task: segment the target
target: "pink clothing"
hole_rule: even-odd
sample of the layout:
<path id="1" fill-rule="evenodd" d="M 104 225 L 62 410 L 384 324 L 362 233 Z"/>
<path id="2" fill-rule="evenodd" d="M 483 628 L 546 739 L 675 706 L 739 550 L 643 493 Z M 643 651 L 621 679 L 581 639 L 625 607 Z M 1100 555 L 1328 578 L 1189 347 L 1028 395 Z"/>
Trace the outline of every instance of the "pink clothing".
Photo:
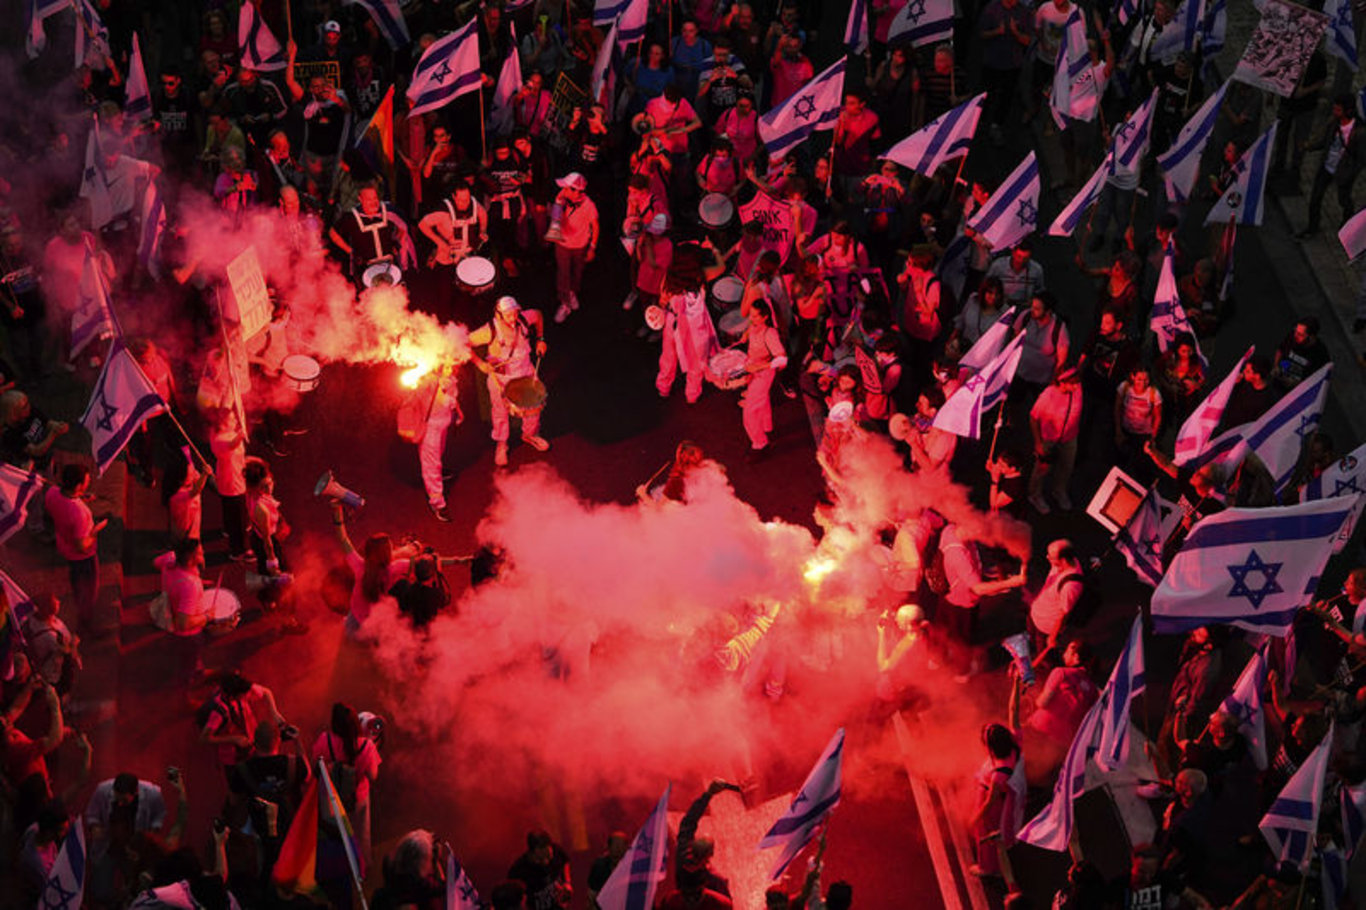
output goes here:
<path id="1" fill-rule="evenodd" d="M 49 487 L 44 498 L 45 508 L 53 520 L 58 554 L 70 561 L 84 560 L 96 554 L 97 546 L 92 536 L 94 525 L 93 515 L 84 501 L 64 495 L 57 487 Z M 92 537 L 90 541 L 86 541 L 86 537 Z"/>
<path id="2" fill-rule="evenodd" d="M 1038 707 L 1028 720 L 1026 725 L 1063 745 L 1070 744 L 1085 715 L 1098 698 L 1098 689 L 1084 668 L 1059 666 L 1051 671 L 1038 698 Z"/>
<path id="3" fill-rule="evenodd" d="M 751 110 L 748 116 L 743 116 L 733 107 L 725 112 L 716 123 L 714 128 L 717 135 L 725 135 L 731 142 L 734 156 L 742 162 L 749 161 L 757 150 L 759 141 L 758 132 L 759 115 L 757 110 Z"/>
<path id="4" fill-rule="evenodd" d="M 197 617 L 206 611 L 203 580 L 196 569 L 189 569 L 177 566 L 173 552 L 166 552 L 157 557 L 153 562 L 161 572 L 161 591 L 166 594 L 172 616 Z M 202 623 L 192 620 L 184 630 L 173 626 L 169 631 L 176 635 L 188 637 L 199 633 Z"/>
<path id="5" fill-rule="evenodd" d="M 347 761 L 347 754 L 343 740 L 328 730 L 319 735 L 312 748 L 312 756 L 314 761 L 322 759 L 330 764 L 334 761 L 350 764 L 356 769 L 356 799 L 357 805 L 369 803 L 370 783 L 376 779 L 382 759 L 373 742 L 367 737 L 360 737 L 360 747 L 353 761 Z"/>
<path id="6" fill-rule="evenodd" d="M 43 262 L 43 282 L 46 298 L 64 313 L 72 313 L 78 309 L 80 301 L 80 282 L 87 250 L 96 243 L 94 235 L 88 232 L 83 232 L 75 244 L 69 243 L 60 235 L 52 238 L 45 247 Z"/>
<path id="7" fill-rule="evenodd" d="M 685 394 L 688 402 L 695 402 L 701 395 L 706 371 L 711 356 L 719 347 L 711 317 L 707 309 L 704 291 L 674 295 L 664 302 L 666 317 L 656 387 L 662 397 L 670 393 L 680 367 L 686 375 Z"/>
<path id="8" fill-rule="evenodd" d="M 637 248 L 639 267 L 637 272 L 636 287 L 643 293 L 655 296 L 659 295 L 663 281 L 671 262 L 673 249 L 672 241 L 664 236 L 642 237 Z"/>
<path id="9" fill-rule="evenodd" d="M 410 563 L 409 559 L 397 559 L 391 561 L 381 582 L 382 593 L 379 600 L 372 602 L 366 599 L 362 586 L 365 567 L 365 561 L 362 555 L 353 551 L 346 555 L 346 560 L 355 577 L 350 600 L 350 616 L 359 624 L 364 624 L 378 602 L 394 600 L 387 593 L 397 581 L 408 574 Z"/>
<path id="10" fill-rule="evenodd" d="M 678 132 L 664 134 L 661 139 L 664 150 L 674 154 L 686 153 L 689 145 L 688 134 L 680 130 L 696 117 L 695 111 L 686 99 L 680 97 L 677 102 L 671 102 L 661 95 L 650 100 L 645 107 L 645 112 L 652 120 L 656 129 L 663 130 L 669 127 L 680 128 Z"/>
<path id="11" fill-rule="evenodd" d="M 771 59 L 771 67 L 773 78 L 771 97 L 771 107 L 776 107 L 791 97 L 814 76 L 814 69 L 809 59 L 800 53 L 795 59 L 788 59 L 779 52 Z"/>
<path id="12" fill-rule="evenodd" d="M 215 484 L 221 497 L 245 495 L 246 485 L 244 473 L 246 456 L 244 440 L 234 427 L 220 429 L 214 432 L 210 439 L 211 450 L 216 461 L 214 476 Z"/>
<path id="13" fill-rule="evenodd" d="M 722 158 L 709 153 L 698 166 L 697 171 L 703 193 L 718 193 L 729 196 L 733 194 L 739 184 L 740 165 L 737 159 L 733 157 Z"/>
<path id="14" fill-rule="evenodd" d="M 772 417 L 770 393 L 777 371 L 787 364 L 787 360 L 777 329 L 770 326 L 759 328 L 750 325 L 747 350 L 749 366 L 753 371 L 742 398 L 743 424 L 754 450 L 764 449 L 768 443 L 768 435 L 772 430 Z"/>
<path id="15" fill-rule="evenodd" d="M 1077 438 L 1080 428 L 1082 409 L 1082 393 L 1079 385 L 1073 383 L 1068 390 L 1057 384 L 1051 384 L 1042 392 L 1030 411 L 1031 418 L 1038 422 L 1041 441 L 1050 444 L 1069 442 Z"/>
<path id="16" fill-rule="evenodd" d="M 593 201 L 585 196 L 581 202 L 575 203 L 569 201 L 562 192 L 556 201 L 564 206 L 561 221 L 562 247 L 571 250 L 585 249 L 596 242 L 598 231 L 598 211 Z"/>

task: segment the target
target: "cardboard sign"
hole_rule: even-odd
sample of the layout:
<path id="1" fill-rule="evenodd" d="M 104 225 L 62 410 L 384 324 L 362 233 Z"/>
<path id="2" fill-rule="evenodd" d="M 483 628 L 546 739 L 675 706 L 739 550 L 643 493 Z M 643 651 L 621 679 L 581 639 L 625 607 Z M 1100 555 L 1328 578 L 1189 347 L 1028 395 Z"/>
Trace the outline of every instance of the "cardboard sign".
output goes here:
<path id="1" fill-rule="evenodd" d="M 749 203 L 741 206 L 741 220 L 743 224 L 757 219 L 764 226 L 762 243 L 764 249 L 776 251 L 786 261 L 795 239 L 794 225 L 790 204 L 786 201 L 773 198 L 760 191 Z"/>
<path id="2" fill-rule="evenodd" d="M 320 76 L 327 80 L 334 89 L 341 90 L 342 86 L 340 64 L 336 61 L 327 60 L 323 61 L 295 61 L 295 80 L 307 91 L 311 77 Z"/>
<path id="3" fill-rule="evenodd" d="M 550 108 L 543 126 L 544 136 L 549 145 L 559 151 L 567 151 L 570 145 L 570 139 L 567 131 L 575 108 L 588 105 L 590 100 L 590 96 L 562 71 L 558 76 L 552 95 Z"/>
<path id="4" fill-rule="evenodd" d="M 226 266 L 226 271 L 236 309 L 236 315 L 242 341 L 248 340 L 261 331 L 269 324 L 273 310 L 262 270 L 254 246 L 249 246 Z"/>

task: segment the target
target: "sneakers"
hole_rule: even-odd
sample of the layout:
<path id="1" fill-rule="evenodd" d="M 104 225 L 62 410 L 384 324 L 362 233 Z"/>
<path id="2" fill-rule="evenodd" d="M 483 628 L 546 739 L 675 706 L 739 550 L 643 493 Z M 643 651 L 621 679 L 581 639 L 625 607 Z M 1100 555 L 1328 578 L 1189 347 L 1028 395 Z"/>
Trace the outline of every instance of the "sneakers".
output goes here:
<path id="1" fill-rule="evenodd" d="M 568 317 L 572 311 L 568 304 L 561 304 L 556 311 L 554 318 L 554 322 L 561 325 Z"/>
<path id="2" fill-rule="evenodd" d="M 508 451 L 506 442 L 497 442 L 495 449 L 495 465 L 502 468 L 508 464 Z"/>
<path id="3" fill-rule="evenodd" d="M 577 311 L 579 308 L 579 303 L 576 292 L 570 291 L 568 297 L 568 305 L 571 311 Z"/>
<path id="4" fill-rule="evenodd" d="M 445 505 L 436 505 L 429 502 L 429 508 L 433 516 L 440 522 L 447 523 L 451 521 Z"/>
<path id="5" fill-rule="evenodd" d="M 544 236 L 544 240 L 550 243 L 554 243 L 562 241 L 563 237 L 560 224 L 559 222 L 552 222 L 548 230 Z"/>
<path id="6" fill-rule="evenodd" d="M 550 443 L 545 439 L 538 435 L 532 435 L 524 434 L 522 437 L 523 441 L 538 451 L 543 452 L 548 451 L 550 447 Z"/>
<path id="7" fill-rule="evenodd" d="M 1047 515 L 1051 512 L 1051 508 L 1042 495 L 1038 494 L 1028 497 L 1029 504 L 1041 515 Z"/>
<path id="8" fill-rule="evenodd" d="M 630 292 L 622 303 L 622 310 L 630 311 L 638 299 L 639 295 L 637 290 L 633 289 Z"/>

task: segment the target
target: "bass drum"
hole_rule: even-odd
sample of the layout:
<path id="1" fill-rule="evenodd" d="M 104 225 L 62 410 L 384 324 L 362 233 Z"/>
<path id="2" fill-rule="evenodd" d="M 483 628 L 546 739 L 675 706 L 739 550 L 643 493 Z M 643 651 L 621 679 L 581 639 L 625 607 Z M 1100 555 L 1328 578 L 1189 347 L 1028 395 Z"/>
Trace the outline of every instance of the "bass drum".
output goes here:
<path id="1" fill-rule="evenodd" d="M 745 352 L 735 349 L 727 349 L 714 354 L 708 361 L 707 378 L 720 389 L 726 390 L 742 388 L 748 383 L 749 375 L 747 368 L 748 358 Z"/>

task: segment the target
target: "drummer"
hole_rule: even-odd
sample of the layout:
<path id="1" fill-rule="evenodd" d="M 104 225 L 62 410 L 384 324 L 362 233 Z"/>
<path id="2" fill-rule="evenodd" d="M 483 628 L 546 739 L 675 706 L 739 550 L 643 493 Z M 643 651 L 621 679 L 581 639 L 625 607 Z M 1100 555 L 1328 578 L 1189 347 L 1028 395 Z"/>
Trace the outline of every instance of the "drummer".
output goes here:
<path id="1" fill-rule="evenodd" d="M 732 144 L 726 137 L 717 137 L 712 143 L 710 151 L 699 163 L 696 169 L 696 179 L 702 195 L 718 194 L 734 200 L 740 187 L 742 174 L 740 162 L 734 157 Z"/>
<path id="2" fill-rule="evenodd" d="M 656 380 L 656 387 L 661 397 L 669 397 L 680 365 L 685 375 L 685 394 L 688 404 L 695 403 L 700 397 L 709 360 L 719 346 L 711 317 L 706 305 L 706 281 L 716 277 L 724 270 L 724 264 L 712 249 L 694 244 L 685 244 L 679 248 L 663 280 L 661 298 L 665 314 L 663 341 Z"/>
<path id="3" fill-rule="evenodd" d="M 442 201 L 442 205 L 423 217 L 417 226 L 435 247 L 427 265 L 432 268 L 440 267 L 444 271 L 454 268 L 461 260 L 476 253 L 488 235 L 488 215 L 483 206 L 473 198 L 470 186 L 464 182 L 459 182 L 450 195 Z"/>
<path id="4" fill-rule="evenodd" d="M 387 206 L 381 199 L 378 188 L 371 182 L 362 186 L 358 192 L 359 204 L 339 217 L 329 232 L 329 238 L 350 260 L 353 279 L 359 282 L 366 268 L 381 262 L 395 263 L 405 259 L 404 244 L 411 245 L 405 224 L 390 212 Z"/>
<path id="5" fill-rule="evenodd" d="M 547 349 L 544 339 L 544 318 L 538 310 L 530 309 L 523 310 L 512 296 L 502 296 L 497 302 L 493 319 L 469 334 L 469 344 L 473 347 L 487 347 L 486 357 L 473 356 L 476 366 L 487 374 L 490 399 L 491 435 L 495 443 L 495 465 L 507 466 L 510 417 L 504 389 L 511 380 L 536 376 L 537 369 L 532 360 L 533 352 L 537 358 L 543 357 Z M 550 449 L 550 443 L 539 435 L 540 408 L 522 414 L 522 440 L 540 452 Z"/>
<path id="6" fill-rule="evenodd" d="M 756 457 L 767 448 L 772 427 L 772 414 L 770 398 L 771 387 L 778 373 L 788 362 L 778 331 L 774 326 L 774 319 L 766 301 L 760 300 L 750 311 L 750 324 L 745 334 L 748 358 L 746 369 L 750 375 L 749 382 L 742 396 L 743 424 L 751 443 L 751 455 Z"/>
<path id="7" fill-rule="evenodd" d="M 662 213 L 654 216 L 636 245 L 632 258 L 633 271 L 635 272 L 633 288 L 623 303 L 623 309 L 629 311 L 638 299 L 647 307 L 659 301 L 661 285 L 673 259 L 673 244 L 668 235 L 669 227 L 669 217 Z"/>

